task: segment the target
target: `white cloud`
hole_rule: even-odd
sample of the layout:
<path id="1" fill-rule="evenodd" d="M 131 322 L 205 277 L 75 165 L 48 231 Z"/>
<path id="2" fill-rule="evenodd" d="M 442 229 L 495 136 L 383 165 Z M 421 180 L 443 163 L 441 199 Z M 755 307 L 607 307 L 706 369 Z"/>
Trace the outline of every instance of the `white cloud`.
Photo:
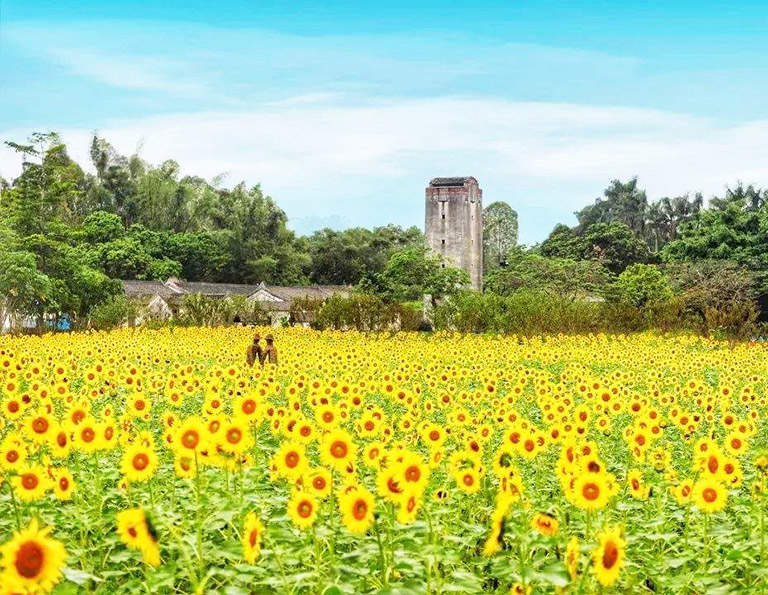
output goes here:
<path id="1" fill-rule="evenodd" d="M 73 48 L 58 48 L 46 51 L 48 58 L 69 68 L 74 74 L 91 78 L 115 87 L 133 90 L 158 90 L 173 94 L 194 95 L 202 93 L 205 88 L 200 83 L 193 81 L 184 81 L 178 74 L 181 69 L 186 67 L 186 63 L 160 56 L 125 56 Z"/>
<path id="2" fill-rule="evenodd" d="M 523 241 L 541 240 L 558 220 L 568 221 L 570 213 L 600 194 L 611 178 L 639 175 L 651 198 L 699 190 L 712 195 L 738 179 L 768 186 L 768 120 L 730 127 L 707 119 L 656 110 L 463 98 L 403 99 L 344 106 L 333 104 L 334 96 L 317 96 L 241 112 L 212 112 L 159 116 L 99 126 L 99 133 L 123 153 L 131 153 L 143 141 L 142 156 L 153 164 L 172 157 L 181 164 L 182 172 L 208 177 L 229 171 L 228 184 L 261 182 L 264 190 L 273 196 L 302 231 L 319 221 L 334 221 L 338 225 L 423 224 L 423 187 L 435 175 L 474 175 L 481 181 L 486 202 L 504 199 L 520 211 Z M 61 130 L 74 158 L 87 164 L 90 128 Z M 0 171 L 7 177 L 18 172 L 18 160 L 6 149 L 0 151 Z M 22 139 L 28 130 L 8 130 L 0 137 Z"/>

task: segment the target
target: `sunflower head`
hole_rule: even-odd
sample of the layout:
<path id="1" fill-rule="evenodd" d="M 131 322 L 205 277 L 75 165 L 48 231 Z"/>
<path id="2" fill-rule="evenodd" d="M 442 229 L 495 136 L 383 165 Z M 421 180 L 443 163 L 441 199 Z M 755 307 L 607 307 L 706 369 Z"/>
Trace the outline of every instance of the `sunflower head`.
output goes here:
<path id="1" fill-rule="evenodd" d="M 37 521 L 33 520 L 27 529 L 17 532 L 9 542 L 0 547 L 0 554 L 2 554 L 2 574 L 0 580 L 4 585 L 10 587 L 10 592 L 32 593 L 43 592 L 49 592 L 61 578 L 61 569 L 64 565 L 66 554 L 64 546 L 58 541 L 49 537 L 51 528 L 39 529 Z"/>

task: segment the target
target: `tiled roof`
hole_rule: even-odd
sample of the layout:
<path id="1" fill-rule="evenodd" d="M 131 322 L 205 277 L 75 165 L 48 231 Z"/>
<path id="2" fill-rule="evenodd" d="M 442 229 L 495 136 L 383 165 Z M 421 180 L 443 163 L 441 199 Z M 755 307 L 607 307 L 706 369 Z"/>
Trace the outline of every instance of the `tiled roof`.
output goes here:
<path id="1" fill-rule="evenodd" d="M 342 286 L 294 286 L 290 287 L 280 286 L 265 286 L 266 290 L 273 295 L 286 301 L 291 301 L 296 298 L 303 298 L 326 299 L 335 294 L 349 294 L 349 288 Z"/>
<path id="2" fill-rule="evenodd" d="M 470 177 L 441 177 L 435 178 L 431 180 L 429 185 L 432 187 L 462 187 L 471 181 L 476 181 L 473 177 L 469 176 Z"/>
<path id="3" fill-rule="evenodd" d="M 122 281 L 125 294 L 131 297 L 147 297 L 157 295 L 165 299 L 180 297 L 187 294 L 201 294 L 214 297 L 224 297 L 234 295 L 250 296 L 261 290 L 266 291 L 283 302 L 261 302 L 269 309 L 279 309 L 283 308 L 297 298 L 327 299 L 335 294 L 348 295 L 350 288 L 342 286 L 268 286 L 262 283 L 257 285 L 197 282 L 187 282 L 176 279 L 170 279 L 164 283 L 157 281 Z"/>
<path id="4" fill-rule="evenodd" d="M 177 293 L 165 286 L 162 282 L 156 281 L 122 280 L 122 283 L 125 294 L 130 297 L 149 297 L 158 295 L 164 298 L 171 297 Z"/>
<path id="5" fill-rule="evenodd" d="M 185 293 L 198 293 L 206 295 L 224 296 L 231 295 L 250 295 L 259 289 L 258 285 L 235 284 L 219 283 L 195 282 L 177 282 L 177 286 Z"/>

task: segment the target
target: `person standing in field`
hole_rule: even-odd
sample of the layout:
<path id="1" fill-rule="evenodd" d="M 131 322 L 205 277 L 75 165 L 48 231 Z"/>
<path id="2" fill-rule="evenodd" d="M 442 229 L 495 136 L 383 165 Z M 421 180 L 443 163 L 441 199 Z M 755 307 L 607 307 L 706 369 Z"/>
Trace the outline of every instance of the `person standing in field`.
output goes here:
<path id="1" fill-rule="evenodd" d="M 263 365 L 264 357 L 264 352 L 262 346 L 259 344 L 260 340 L 260 335 L 256 334 L 253 339 L 253 343 L 248 347 L 246 357 L 248 366 L 251 367 L 258 361 L 260 365 Z"/>
<path id="2" fill-rule="evenodd" d="M 271 334 L 266 337 L 267 346 L 263 353 L 262 358 L 262 366 L 265 360 L 271 364 L 277 366 L 278 364 L 278 355 L 276 346 L 274 344 L 274 338 Z"/>

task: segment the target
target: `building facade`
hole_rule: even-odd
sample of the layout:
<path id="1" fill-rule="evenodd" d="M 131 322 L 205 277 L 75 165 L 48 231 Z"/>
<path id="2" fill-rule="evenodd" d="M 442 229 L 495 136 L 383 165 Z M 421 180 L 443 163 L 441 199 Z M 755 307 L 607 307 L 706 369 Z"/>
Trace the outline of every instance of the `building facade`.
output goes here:
<path id="1" fill-rule="evenodd" d="M 299 320 L 293 320 L 297 313 L 292 307 L 295 299 L 306 299 L 324 301 L 335 295 L 348 297 L 352 288 L 340 286 L 312 286 L 300 287 L 268 286 L 263 283 L 255 285 L 197 282 L 186 282 L 173 277 L 164 282 L 156 281 L 122 281 L 124 292 L 127 297 L 141 304 L 147 317 L 152 318 L 168 319 L 178 316 L 182 310 L 184 296 L 197 294 L 216 299 L 225 299 L 236 296 L 243 296 L 250 302 L 258 302 L 268 316 L 272 326 L 278 326 L 285 323 L 307 326 L 313 321 L 304 316 Z"/>
<path id="2" fill-rule="evenodd" d="M 471 288 L 481 291 L 483 276 L 483 216 L 482 193 L 477 180 L 473 177 L 432 178 L 426 189 L 425 222 L 425 233 L 427 242 L 432 251 L 442 256 L 446 264 L 465 270 L 469 276 Z"/>

